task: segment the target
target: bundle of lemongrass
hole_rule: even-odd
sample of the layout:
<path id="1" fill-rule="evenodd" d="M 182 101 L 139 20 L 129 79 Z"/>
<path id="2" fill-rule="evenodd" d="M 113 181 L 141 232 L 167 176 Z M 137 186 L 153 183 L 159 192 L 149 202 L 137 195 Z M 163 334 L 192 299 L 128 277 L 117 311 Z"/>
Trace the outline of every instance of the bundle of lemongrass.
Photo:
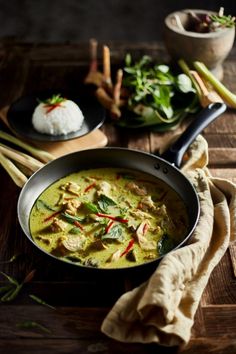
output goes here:
<path id="1" fill-rule="evenodd" d="M 29 155 L 15 149 L 4 144 L 0 143 L 0 163 L 10 176 L 17 186 L 22 187 L 26 182 L 28 177 L 39 169 L 44 166 L 44 164 L 54 159 L 54 156 L 47 152 L 32 146 L 9 134 L 5 132 L 0 130 L 0 138 L 25 150 L 31 154 Z"/>
<path id="2" fill-rule="evenodd" d="M 197 94 L 200 102 L 203 107 L 207 105 L 212 102 L 224 102 L 227 106 L 232 108 L 236 108 L 236 94 L 232 93 L 224 84 L 217 79 L 214 75 L 207 67 L 204 63 L 197 61 L 192 62 L 193 68 L 192 70 L 182 58 L 177 62 L 185 74 L 189 76 L 196 90 L 196 94 Z"/>

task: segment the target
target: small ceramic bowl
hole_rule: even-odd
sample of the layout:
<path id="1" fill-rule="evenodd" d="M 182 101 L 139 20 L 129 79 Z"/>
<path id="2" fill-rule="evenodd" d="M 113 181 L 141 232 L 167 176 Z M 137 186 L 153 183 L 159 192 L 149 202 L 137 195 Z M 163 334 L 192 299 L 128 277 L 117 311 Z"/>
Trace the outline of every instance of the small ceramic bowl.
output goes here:
<path id="1" fill-rule="evenodd" d="M 173 61 L 176 61 L 181 58 L 185 60 L 189 64 L 195 60 L 202 61 L 214 74 L 220 81 L 223 77 L 223 72 L 222 63 L 229 53 L 233 45 L 235 34 L 235 27 L 218 30 L 217 32 L 203 33 L 194 32 L 186 30 L 189 22 L 190 12 L 195 13 L 198 15 L 205 14 L 213 14 L 214 12 L 204 10 L 186 9 L 171 13 L 165 18 L 164 29 L 164 43 Z M 180 28 L 182 24 L 183 28 Z"/>

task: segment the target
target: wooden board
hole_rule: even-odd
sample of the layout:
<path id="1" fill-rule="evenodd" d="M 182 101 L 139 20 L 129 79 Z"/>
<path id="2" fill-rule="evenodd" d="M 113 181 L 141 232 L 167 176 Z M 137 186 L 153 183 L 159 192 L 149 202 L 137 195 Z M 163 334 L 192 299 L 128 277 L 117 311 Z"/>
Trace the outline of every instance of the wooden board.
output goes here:
<path id="1" fill-rule="evenodd" d="M 56 157 L 59 157 L 67 154 L 73 152 L 86 149 L 102 147 L 106 146 L 108 140 L 105 134 L 100 130 L 98 129 L 82 137 L 77 138 L 72 140 L 61 142 L 45 142 L 27 141 L 31 144 L 43 150 L 47 151 Z M 0 112 L 0 118 L 4 123 L 10 129 L 7 119 L 7 115 L 8 107 L 4 107 Z"/>

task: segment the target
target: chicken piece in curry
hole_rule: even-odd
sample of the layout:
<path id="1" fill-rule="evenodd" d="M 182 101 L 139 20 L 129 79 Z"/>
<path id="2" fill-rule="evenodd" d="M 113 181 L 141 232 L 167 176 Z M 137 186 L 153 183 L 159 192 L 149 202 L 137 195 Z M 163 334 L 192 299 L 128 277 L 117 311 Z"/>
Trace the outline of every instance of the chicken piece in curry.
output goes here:
<path id="1" fill-rule="evenodd" d="M 32 208 L 30 218 L 30 229 L 33 240 L 45 251 L 65 261 L 74 263 L 82 266 L 104 268 L 121 268 L 130 267 L 155 260 L 177 246 L 187 236 L 189 224 L 186 207 L 179 195 L 165 183 L 155 177 L 145 173 L 127 169 L 113 168 L 101 168 L 97 169 L 85 170 L 69 175 L 57 181 L 48 187 L 39 197 Z"/>

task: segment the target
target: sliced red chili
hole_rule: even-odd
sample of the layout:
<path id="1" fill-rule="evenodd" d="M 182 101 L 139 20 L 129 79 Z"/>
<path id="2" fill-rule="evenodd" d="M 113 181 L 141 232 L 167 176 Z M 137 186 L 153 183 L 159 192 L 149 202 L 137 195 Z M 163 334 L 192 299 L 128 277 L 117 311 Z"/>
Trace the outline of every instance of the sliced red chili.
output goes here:
<path id="1" fill-rule="evenodd" d="M 121 257 L 128 253 L 132 248 L 134 244 L 135 240 L 133 239 L 131 239 L 128 244 L 126 248 L 120 256 Z"/>
<path id="2" fill-rule="evenodd" d="M 60 211 L 58 211 L 54 213 L 49 216 L 42 221 L 46 222 L 50 220 L 62 212 Z"/>
<path id="3" fill-rule="evenodd" d="M 128 219 L 124 219 L 118 216 L 117 217 L 105 214 L 100 213 L 96 213 L 97 216 L 106 218 L 116 221 L 123 223 L 127 223 L 128 221 Z"/>
<path id="4" fill-rule="evenodd" d="M 88 192 L 89 190 L 93 188 L 96 184 L 96 182 L 93 182 L 93 183 L 86 187 L 84 191 L 84 193 Z"/>
<path id="5" fill-rule="evenodd" d="M 74 225 L 78 227 L 82 230 L 84 229 L 80 222 L 76 220 L 74 221 Z"/>
<path id="6" fill-rule="evenodd" d="M 46 110 L 46 113 L 48 113 L 55 109 L 56 108 L 60 106 L 61 108 L 61 103 L 56 103 L 54 104 L 48 104 L 44 105 L 45 108 L 49 108 Z"/>
<path id="7" fill-rule="evenodd" d="M 105 234 L 109 232 L 112 227 L 114 223 L 115 222 L 111 220 L 108 224 L 106 228 L 105 229 Z"/>

